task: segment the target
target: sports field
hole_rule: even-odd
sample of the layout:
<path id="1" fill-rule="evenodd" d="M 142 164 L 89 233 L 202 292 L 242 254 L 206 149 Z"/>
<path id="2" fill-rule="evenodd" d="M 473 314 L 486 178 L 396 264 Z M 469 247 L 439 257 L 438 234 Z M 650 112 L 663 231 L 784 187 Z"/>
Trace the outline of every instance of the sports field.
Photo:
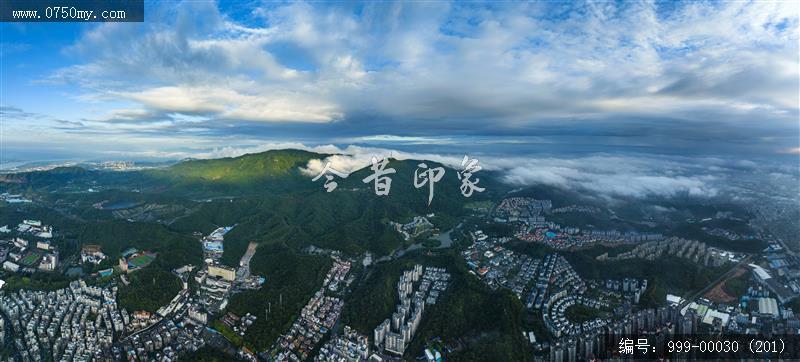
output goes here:
<path id="1" fill-rule="evenodd" d="M 24 256 L 20 262 L 24 265 L 29 266 L 31 266 L 39 260 L 40 256 L 40 254 L 33 252 L 32 252 Z"/>
<path id="2" fill-rule="evenodd" d="M 136 268 L 140 268 L 152 262 L 155 259 L 151 256 L 146 254 L 142 254 L 134 257 L 128 260 L 129 267 Z"/>

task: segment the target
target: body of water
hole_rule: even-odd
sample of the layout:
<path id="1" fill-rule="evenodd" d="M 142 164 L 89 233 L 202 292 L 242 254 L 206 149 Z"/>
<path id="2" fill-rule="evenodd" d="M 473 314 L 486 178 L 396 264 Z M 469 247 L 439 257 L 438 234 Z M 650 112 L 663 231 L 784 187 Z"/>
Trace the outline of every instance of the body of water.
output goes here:
<path id="1" fill-rule="evenodd" d="M 103 207 L 104 210 L 119 210 L 129 208 L 138 205 L 139 203 L 135 201 L 115 201 L 117 202 L 112 202 L 104 204 Z"/>

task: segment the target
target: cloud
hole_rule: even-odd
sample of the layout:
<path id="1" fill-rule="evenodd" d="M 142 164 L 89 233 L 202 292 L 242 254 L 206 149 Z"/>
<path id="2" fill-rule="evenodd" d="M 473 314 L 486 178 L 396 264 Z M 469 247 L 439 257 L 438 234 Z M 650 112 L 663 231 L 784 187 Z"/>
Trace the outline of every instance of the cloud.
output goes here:
<path id="1" fill-rule="evenodd" d="M 45 104 L 34 108 L 50 120 L 36 122 L 40 142 L 50 141 L 66 149 L 92 144 L 91 152 L 122 152 L 192 156 L 223 145 L 246 148 L 293 139 L 302 144 L 328 144 L 385 147 L 437 156 L 446 147 L 481 145 L 516 153 L 533 149 L 549 152 L 605 152 L 624 148 L 654 154 L 694 153 L 703 155 L 768 154 L 777 157 L 798 147 L 798 72 L 798 4 L 790 2 L 582 3 L 560 2 L 518 3 L 410 2 L 262 3 L 245 13 L 214 2 L 148 2 L 148 22 L 139 24 L 104 23 L 80 26 L 77 37 L 53 38 L 52 43 L 69 40 L 58 55 L 40 47 L 28 57 L 5 57 L 7 67 L 36 64 L 26 76 L 40 81 L 7 83 L 8 94 L 24 95 L 57 84 L 50 92 L 68 93 L 68 108 Z M 568 170 L 518 172 L 520 180 L 575 183 Z M 30 130 L 20 128 L 12 134 L 21 139 Z M 21 42 L 12 36 L 3 49 Z M 656 184 L 662 181 L 645 179 L 642 184 Z M 683 189 L 691 188 L 689 180 L 682 180 Z"/>
<path id="2" fill-rule="evenodd" d="M 301 168 L 301 172 L 308 176 L 315 177 L 324 171 L 326 164 L 330 163 L 330 167 L 337 171 L 348 174 L 370 165 L 371 161 L 354 155 L 332 155 L 323 160 L 317 159 L 313 159 L 308 162 L 306 166 Z"/>
<path id="3" fill-rule="evenodd" d="M 728 159 L 708 157 L 597 154 L 592 156 L 552 157 L 526 155 L 468 154 L 472 158 L 476 158 L 485 172 L 496 172 L 504 183 L 517 187 L 544 185 L 582 192 L 589 197 L 612 199 L 619 197 L 632 197 L 636 198 L 683 196 L 707 198 L 725 195 L 733 198 L 740 193 L 736 184 L 744 175 L 774 174 L 773 178 L 796 182 L 798 175 L 796 166 L 751 161 L 736 158 Z M 180 154 L 168 154 L 169 157 L 221 158 L 280 149 L 297 149 L 331 155 L 321 159 L 313 159 L 298 169 L 311 179 L 321 173 L 328 161 L 334 169 L 348 174 L 370 165 L 372 157 L 389 157 L 401 160 L 427 160 L 441 163 L 455 169 L 459 169 L 464 154 L 450 154 L 407 152 L 389 148 L 349 145 L 342 147 L 329 144 L 311 145 L 295 142 L 275 142 L 246 147 L 232 147 L 216 148 L 209 151 Z"/>
<path id="4" fill-rule="evenodd" d="M 26 43 L 12 42 L 0 42 L 0 58 L 7 57 L 10 55 L 17 53 L 22 53 L 34 48 L 31 44 Z"/>
<path id="5" fill-rule="evenodd" d="M 244 147 L 233 147 L 231 146 L 219 148 L 215 148 L 209 152 L 203 152 L 193 153 L 191 157 L 206 159 L 212 159 L 230 157 L 237 157 L 247 154 L 258 153 L 272 150 L 291 149 L 303 150 L 307 151 L 323 153 L 335 153 L 340 151 L 334 146 L 306 146 L 305 144 L 294 142 L 275 142 L 273 143 L 266 143 L 254 146 Z"/>
<path id="6" fill-rule="evenodd" d="M 29 120 L 27 121 L 38 119 L 46 118 L 45 115 L 33 112 L 29 112 L 17 107 L 4 105 L 0 105 L 0 115 L 3 119 L 14 120 Z"/>
<path id="7" fill-rule="evenodd" d="M 391 143 L 414 144 L 437 144 L 452 143 L 456 141 L 448 137 L 433 137 L 411 136 L 404 136 L 380 134 L 378 135 L 374 135 L 350 138 L 348 141 L 353 142 L 370 142 Z"/>
<path id="8" fill-rule="evenodd" d="M 426 120 L 430 128 L 447 129 L 449 123 L 474 124 L 488 121 L 498 128 L 514 129 L 522 125 L 622 115 L 644 117 L 667 114 L 702 124 L 711 114 L 716 121 L 735 122 L 741 117 L 756 118 L 771 124 L 796 118 L 798 91 L 796 7 L 786 2 L 686 3 L 671 8 L 647 3 L 593 4 L 538 3 L 533 4 L 385 3 L 357 6 L 296 3 L 254 9 L 255 19 L 246 22 L 221 12 L 212 4 L 185 2 L 155 12 L 164 22 L 154 21 L 139 29 L 106 23 L 86 33 L 69 51 L 87 58 L 87 62 L 58 70 L 52 79 L 79 83 L 102 97 L 123 98 L 144 107 L 169 112 L 205 114 L 213 118 L 274 122 L 321 122 L 346 121 L 359 114 L 373 115 L 375 122 L 361 124 L 386 130 L 377 123 L 389 123 L 397 127 L 414 120 Z M 204 22 L 186 20 L 202 6 Z"/>
<path id="9" fill-rule="evenodd" d="M 593 196 L 612 197 L 623 196 L 627 197 L 672 196 L 682 194 L 694 197 L 713 197 L 719 195 L 718 177 L 735 165 L 731 162 L 716 159 L 702 160 L 694 166 L 685 166 L 682 160 L 658 158 L 623 156 L 597 156 L 573 158 L 550 158 L 482 156 L 478 158 L 483 169 L 500 172 L 502 182 L 516 186 L 546 185 L 587 192 Z M 334 151 L 335 155 L 320 159 L 312 159 L 300 170 L 311 178 L 321 173 L 328 162 L 338 171 L 349 173 L 370 165 L 372 157 L 390 157 L 403 160 L 408 159 L 436 161 L 456 169 L 460 168 L 461 156 L 455 155 L 425 154 L 401 152 L 387 149 L 350 146 L 342 149 L 325 145 L 327 152 Z M 719 171 L 710 173 L 706 165 L 715 163 L 720 164 Z M 320 148 L 303 147 L 314 152 Z"/>
<path id="10" fill-rule="evenodd" d="M 136 101 L 150 108 L 165 112 L 173 112 L 192 115 L 197 114 L 211 115 L 222 118 L 260 121 L 329 122 L 342 116 L 337 111 L 335 105 L 312 99 L 303 95 L 287 93 L 283 94 L 263 94 L 256 95 L 239 93 L 237 90 L 203 86 L 205 87 L 161 87 L 148 89 L 140 92 L 120 92 L 114 93 L 121 97 Z M 142 114 L 151 113 L 143 110 Z"/>
<path id="11" fill-rule="evenodd" d="M 532 155 L 502 156 L 495 154 L 469 154 L 470 157 L 478 159 L 483 170 L 498 172 L 502 182 L 515 186 L 546 185 L 588 192 L 593 196 L 612 197 L 623 196 L 628 197 L 671 196 L 682 194 L 694 197 L 713 197 L 719 195 L 730 173 L 745 170 L 752 173 L 754 169 L 763 169 L 762 165 L 746 160 L 732 160 L 713 158 L 690 158 L 679 156 L 639 156 L 600 155 L 573 157 L 548 157 Z M 190 157 L 203 158 L 235 157 L 245 154 L 270 150 L 291 148 L 332 155 L 322 159 L 312 159 L 299 170 L 311 178 L 321 173 L 328 162 L 338 171 L 350 173 L 370 165 L 372 157 L 388 157 L 400 160 L 427 160 L 441 163 L 455 169 L 459 169 L 464 154 L 446 154 L 426 152 L 408 152 L 390 148 L 349 145 L 342 147 L 328 144 L 324 145 L 310 146 L 300 143 L 286 143 L 278 142 L 249 147 L 226 147 L 207 152 L 194 153 Z"/>
<path id="12" fill-rule="evenodd" d="M 712 183 L 716 178 L 708 173 L 708 169 L 685 167 L 678 162 L 667 159 L 625 156 L 592 156 L 569 159 L 560 159 L 554 158 L 517 160 L 520 164 L 509 169 L 503 178 L 508 183 L 521 186 L 541 184 L 576 190 L 581 190 L 603 196 L 625 196 L 632 197 L 689 195 L 707 197 L 716 196 L 719 191 Z"/>

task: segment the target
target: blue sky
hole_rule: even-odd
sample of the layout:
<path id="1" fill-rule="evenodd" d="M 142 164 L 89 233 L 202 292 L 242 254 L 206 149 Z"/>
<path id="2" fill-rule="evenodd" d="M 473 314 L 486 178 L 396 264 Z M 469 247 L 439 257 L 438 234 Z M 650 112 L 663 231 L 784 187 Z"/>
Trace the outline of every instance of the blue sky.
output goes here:
<path id="1" fill-rule="evenodd" d="M 148 2 L 145 23 L 65 24 L 1 24 L 3 158 L 25 160 L 65 158 L 106 159 L 137 158 L 175 158 L 235 153 L 287 144 L 385 147 L 410 152 L 444 153 L 478 147 L 501 154 L 622 152 L 754 158 L 800 154 L 798 115 L 798 2 L 743 2 L 463 3 L 438 2 L 370 3 L 346 2 L 325 3 L 235 2 Z"/>

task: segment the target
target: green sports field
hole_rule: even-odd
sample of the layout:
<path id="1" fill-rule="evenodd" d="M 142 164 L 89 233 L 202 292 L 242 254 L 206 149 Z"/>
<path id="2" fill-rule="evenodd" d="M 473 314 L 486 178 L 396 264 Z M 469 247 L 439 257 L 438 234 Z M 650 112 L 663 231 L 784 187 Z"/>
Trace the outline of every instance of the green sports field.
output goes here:
<path id="1" fill-rule="evenodd" d="M 154 259 L 152 256 L 144 254 L 145 255 L 140 255 L 128 260 L 128 264 L 132 267 L 136 268 L 140 268 L 152 262 Z"/>
<path id="2" fill-rule="evenodd" d="M 31 252 L 22 258 L 20 262 L 24 265 L 28 266 L 32 266 L 33 265 L 39 260 L 40 256 L 41 255 L 35 252 Z"/>

